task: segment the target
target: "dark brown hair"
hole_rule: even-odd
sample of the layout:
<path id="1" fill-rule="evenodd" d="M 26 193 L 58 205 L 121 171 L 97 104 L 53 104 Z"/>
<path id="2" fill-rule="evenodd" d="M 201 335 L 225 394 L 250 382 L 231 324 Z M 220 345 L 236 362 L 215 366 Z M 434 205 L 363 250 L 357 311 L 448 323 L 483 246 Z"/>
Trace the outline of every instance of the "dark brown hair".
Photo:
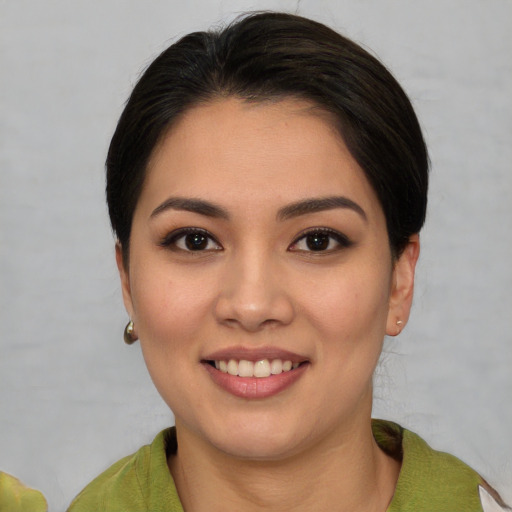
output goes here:
<path id="1" fill-rule="evenodd" d="M 386 219 L 390 245 L 394 256 L 399 256 L 412 234 L 419 232 L 425 220 L 428 182 L 428 156 L 419 123 L 409 100 L 399 84 L 379 61 L 358 45 L 322 24 L 299 16 L 281 13 L 256 13 L 241 18 L 220 31 L 198 32 L 187 35 L 160 54 L 144 72 L 134 89 L 121 116 L 110 145 L 107 160 L 107 199 L 112 226 L 127 259 L 133 213 L 143 186 L 148 161 L 157 143 L 177 118 L 193 106 L 220 97 L 237 97 L 247 101 L 277 100 L 292 97 L 312 102 L 327 112 L 379 198 Z"/>

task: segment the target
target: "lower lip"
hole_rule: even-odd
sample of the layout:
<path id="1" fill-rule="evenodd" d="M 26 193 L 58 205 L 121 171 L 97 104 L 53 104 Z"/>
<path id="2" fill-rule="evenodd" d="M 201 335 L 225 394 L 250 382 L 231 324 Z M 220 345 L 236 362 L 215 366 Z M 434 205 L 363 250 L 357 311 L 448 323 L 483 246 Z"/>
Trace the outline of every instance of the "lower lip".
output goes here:
<path id="1" fill-rule="evenodd" d="M 305 362 L 295 369 L 280 374 L 267 377 L 258 378 L 254 377 L 244 377 L 234 376 L 218 370 L 206 362 L 202 364 L 208 372 L 215 383 L 220 387 L 231 394 L 238 397 L 248 399 L 258 399 L 267 398 L 278 394 L 293 385 L 304 373 L 309 364 Z"/>

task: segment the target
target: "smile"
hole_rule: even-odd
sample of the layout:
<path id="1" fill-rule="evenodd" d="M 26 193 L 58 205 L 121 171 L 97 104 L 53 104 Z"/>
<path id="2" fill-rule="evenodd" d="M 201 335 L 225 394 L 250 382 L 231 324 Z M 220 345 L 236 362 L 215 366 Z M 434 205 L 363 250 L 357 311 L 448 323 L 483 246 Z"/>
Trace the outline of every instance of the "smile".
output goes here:
<path id="1" fill-rule="evenodd" d="M 252 400 L 268 398 L 280 393 L 293 386 L 307 371 L 311 365 L 308 358 L 291 352 L 274 348 L 261 348 L 257 350 L 252 350 L 244 348 L 232 348 L 212 353 L 200 361 L 212 380 L 220 389 L 236 397 Z"/>
<path id="2" fill-rule="evenodd" d="M 254 377 L 257 378 L 264 378 L 290 371 L 299 367 L 300 363 L 294 363 L 290 360 L 274 359 L 264 359 L 253 362 L 245 359 L 237 360 L 233 358 L 228 360 L 216 360 L 211 362 L 217 370 L 230 375 L 248 378 Z"/>

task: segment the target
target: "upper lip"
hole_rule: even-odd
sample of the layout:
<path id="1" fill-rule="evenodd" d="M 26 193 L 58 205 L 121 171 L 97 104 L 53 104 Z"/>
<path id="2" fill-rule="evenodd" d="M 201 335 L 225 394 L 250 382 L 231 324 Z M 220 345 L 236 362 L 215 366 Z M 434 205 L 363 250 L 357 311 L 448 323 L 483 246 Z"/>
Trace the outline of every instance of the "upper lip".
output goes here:
<path id="1" fill-rule="evenodd" d="M 231 359 L 238 360 L 246 360 L 255 362 L 266 359 L 271 360 L 280 359 L 284 361 L 288 360 L 294 363 L 301 363 L 306 361 L 309 359 L 302 355 L 286 350 L 275 347 L 269 347 L 251 348 L 238 346 L 219 350 L 208 354 L 201 360 L 208 361 L 219 361 L 223 360 L 227 361 Z"/>

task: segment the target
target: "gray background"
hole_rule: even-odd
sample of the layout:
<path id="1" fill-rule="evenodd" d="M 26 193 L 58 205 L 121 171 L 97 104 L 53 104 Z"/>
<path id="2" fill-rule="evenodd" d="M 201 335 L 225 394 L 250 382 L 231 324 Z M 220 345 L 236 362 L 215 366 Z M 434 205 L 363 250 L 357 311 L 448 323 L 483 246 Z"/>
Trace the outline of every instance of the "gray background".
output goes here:
<path id="1" fill-rule="evenodd" d="M 161 0 L 141 1 L 102 0 L 56 1 L 0 0 L 0 467 L 45 492 L 52 510 L 62 510 L 83 486 L 109 464 L 151 440 L 155 433 L 172 422 L 172 416 L 151 385 L 138 345 L 128 348 L 121 342 L 125 318 L 114 262 L 113 245 L 103 199 L 103 164 L 108 142 L 127 95 L 143 67 L 175 37 L 209 26 L 244 10 L 271 8 L 298 12 L 323 21 L 374 50 L 402 82 L 415 104 L 430 147 L 433 170 L 429 212 L 417 280 L 417 293 L 411 322 L 399 339 L 390 339 L 377 374 L 375 415 L 394 419 L 424 436 L 434 447 L 454 453 L 477 469 L 512 502 L 512 150 L 512 1 L 506 0 L 412 1 L 408 0 L 296 1 Z"/>

